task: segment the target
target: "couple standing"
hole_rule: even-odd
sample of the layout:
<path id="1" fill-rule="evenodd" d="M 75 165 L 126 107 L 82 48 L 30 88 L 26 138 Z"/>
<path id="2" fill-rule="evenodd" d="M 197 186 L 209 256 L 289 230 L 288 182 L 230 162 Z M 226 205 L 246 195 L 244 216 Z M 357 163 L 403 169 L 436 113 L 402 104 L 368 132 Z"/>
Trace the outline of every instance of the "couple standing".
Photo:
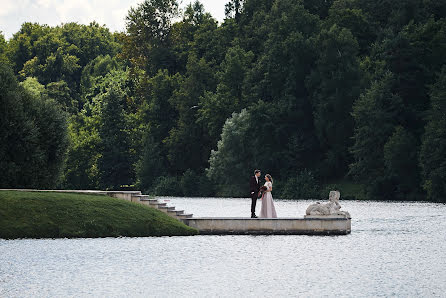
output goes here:
<path id="1" fill-rule="evenodd" d="M 255 214 L 257 199 L 262 198 L 262 203 L 260 215 L 260 218 L 277 218 L 276 210 L 274 206 L 272 194 L 271 195 L 272 189 L 273 180 L 270 174 L 265 175 L 265 182 L 263 186 L 260 180 L 261 172 L 260 170 L 255 170 L 254 175 L 250 179 L 250 196 L 252 200 L 251 209 L 251 218 L 257 218 L 256 214 Z"/>

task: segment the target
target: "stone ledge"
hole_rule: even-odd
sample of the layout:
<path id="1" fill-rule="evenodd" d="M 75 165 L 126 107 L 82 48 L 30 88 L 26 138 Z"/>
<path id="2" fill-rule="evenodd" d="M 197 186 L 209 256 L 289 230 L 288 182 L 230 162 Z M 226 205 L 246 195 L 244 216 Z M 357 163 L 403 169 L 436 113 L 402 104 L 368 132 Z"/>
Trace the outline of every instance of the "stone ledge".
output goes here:
<path id="1" fill-rule="evenodd" d="M 254 236 L 261 235 L 306 235 L 323 236 L 346 235 L 350 234 L 352 232 L 349 230 L 329 230 L 331 231 L 325 230 L 295 230 L 285 231 L 287 230 L 279 231 L 256 231 L 252 230 L 248 231 L 240 231 L 236 230 L 232 231 L 228 230 L 214 230 L 210 231 L 206 230 L 200 230 L 198 235 L 256 235 Z"/>
<path id="2" fill-rule="evenodd" d="M 237 217 L 194 217 L 194 220 L 236 220 L 257 221 L 295 221 L 316 220 L 330 220 L 328 221 L 337 220 L 347 220 L 351 219 L 344 216 L 338 216 L 334 217 L 328 216 L 312 216 L 306 217 L 306 216 L 303 218 L 285 218 L 287 217 L 279 218 L 259 218 Z"/>
<path id="3" fill-rule="evenodd" d="M 348 217 L 344 215 L 306 215 L 305 214 L 304 219 L 351 219 L 351 217 Z"/>
<path id="4" fill-rule="evenodd" d="M 190 218 L 182 221 L 188 225 L 199 230 L 201 234 L 209 234 L 222 235 L 226 234 L 247 235 L 294 235 L 343 235 L 351 233 L 351 220 L 344 217 L 332 218 L 262 218 L 258 219 L 229 217 L 218 218 L 206 217 L 207 218 Z"/>

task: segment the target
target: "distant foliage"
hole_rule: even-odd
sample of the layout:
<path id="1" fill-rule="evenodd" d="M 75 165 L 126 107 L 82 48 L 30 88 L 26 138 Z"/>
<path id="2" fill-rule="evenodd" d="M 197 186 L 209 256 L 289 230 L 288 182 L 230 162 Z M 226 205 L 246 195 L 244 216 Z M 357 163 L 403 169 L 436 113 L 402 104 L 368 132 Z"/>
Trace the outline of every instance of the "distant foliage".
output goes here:
<path id="1" fill-rule="evenodd" d="M 355 161 L 350 166 L 350 175 L 366 183 L 371 196 L 376 196 L 382 194 L 389 195 L 389 188 L 392 187 L 392 183 L 388 178 L 385 167 L 383 150 L 384 146 L 393 133 L 395 128 L 398 124 L 398 120 L 401 114 L 402 106 L 401 98 L 391 90 L 395 83 L 395 79 L 391 73 L 386 73 L 379 81 L 375 81 L 372 85 L 354 104 L 352 114 L 356 124 L 355 130 L 353 136 L 354 143 L 351 149 Z"/>
<path id="2" fill-rule="evenodd" d="M 134 180 L 132 167 L 133 165 L 130 153 L 130 141 L 124 109 L 125 109 L 125 94 L 119 85 L 111 85 L 107 92 L 101 95 L 102 106 L 101 107 L 101 119 L 98 132 L 101 140 L 100 149 L 100 155 L 98 159 L 98 166 L 100 185 L 103 189 L 111 189 L 119 187 L 122 185 L 130 185 Z"/>
<path id="3" fill-rule="evenodd" d="M 180 196 L 182 195 L 182 191 L 180 187 L 179 180 L 177 177 L 167 176 L 161 176 L 156 180 L 154 181 L 153 186 L 154 186 L 151 190 L 153 194 L 160 196 Z"/>
<path id="4" fill-rule="evenodd" d="M 10 68 L 3 64 L 0 68 L 0 105 L 2 109 L 0 121 L 0 188 L 7 188 L 19 187 L 24 188 L 53 188 L 57 187 L 61 177 L 63 165 L 68 144 L 67 131 L 67 118 L 63 111 L 57 106 L 53 100 L 46 97 L 43 92 L 43 87 L 34 80 L 28 81 L 23 87 L 19 85 Z"/>
<path id="5" fill-rule="evenodd" d="M 249 112 L 245 109 L 238 113 L 234 113 L 226 122 L 223 128 L 221 139 L 218 143 L 217 150 L 211 152 L 210 166 L 207 172 L 208 177 L 217 185 L 217 194 L 227 196 L 246 196 L 249 191 L 248 184 L 249 180 L 246 178 L 251 174 L 250 169 L 255 169 L 257 161 L 255 154 L 255 146 L 250 146 L 251 120 Z"/>
<path id="6" fill-rule="evenodd" d="M 385 173 L 389 180 L 392 181 L 392 189 L 388 189 L 388 198 L 401 200 L 408 199 L 419 199 L 418 194 L 420 182 L 417 154 L 417 145 L 416 140 L 413 135 L 408 132 L 402 127 L 398 126 L 388 140 L 384 146 L 384 155 Z"/>
<path id="7" fill-rule="evenodd" d="M 3 123 L 1 139 L 10 140 L 10 145 L 1 144 L 2 166 L 11 178 L 36 168 L 24 169 L 24 157 L 35 151 L 41 154 L 33 160 L 41 167 L 50 162 L 40 158 L 57 152 L 57 166 L 62 173 L 60 188 L 119 188 L 124 185 L 163 195 L 207 196 L 211 195 L 248 196 L 248 179 L 255 167 L 271 174 L 277 181 L 274 190 L 276 196 L 291 199 L 315 197 L 328 186 L 339 186 L 347 191 L 349 198 L 446 201 L 443 165 L 445 130 L 443 123 L 444 71 L 446 60 L 446 1 L 418 0 L 384 1 L 354 0 L 230 0 L 225 7 L 225 19 L 220 23 L 207 12 L 198 0 L 180 10 L 176 0 L 146 0 L 128 10 L 125 33 L 114 33 L 94 22 L 88 25 L 69 23 L 54 27 L 27 22 L 7 42 L 0 33 L 0 64 L 11 67 L 16 78 L 2 79 Z M 68 130 L 61 130 L 60 140 L 70 140 L 67 151 L 62 142 L 56 151 L 39 136 L 41 131 L 55 139 L 52 130 L 39 129 L 55 110 L 58 117 L 50 118 L 61 126 L 63 115 L 68 114 Z M 20 187 L 26 183 L 12 179 L 8 185 Z M 39 106 L 49 106 L 45 112 Z"/>
<path id="8" fill-rule="evenodd" d="M 275 198 L 291 200 L 308 199 L 319 199 L 320 191 L 318 182 L 312 172 L 307 170 L 303 170 L 303 171 L 292 176 L 283 182 L 275 180 L 274 183 L 274 196 Z"/>
<path id="9" fill-rule="evenodd" d="M 421 147 L 420 160 L 424 182 L 423 187 L 427 192 L 429 200 L 440 202 L 446 202 L 446 116 L 446 66 L 444 66 L 439 76 L 437 82 L 431 87 L 431 107 L 428 113 L 428 121 L 425 132 L 423 136 L 423 142 Z"/>
<path id="10" fill-rule="evenodd" d="M 339 172 L 344 173 L 351 159 L 348 149 L 351 145 L 351 139 L 354 123 L 351 114 L 351 107 L 359 96 L 361 89 L 359 62 L 358 55 L 358 43 L 349 30 L 335 25 L 328 29 L 322 29 L 315 41 L 315 47 L 320 47 L 315 67 L 308 78 L 308 88 L 313 91 L 311 97 L 314 117 L 315 131 L 325 158 L 320 166 L 322 174 L 326 177 L 333 177 Z"/>

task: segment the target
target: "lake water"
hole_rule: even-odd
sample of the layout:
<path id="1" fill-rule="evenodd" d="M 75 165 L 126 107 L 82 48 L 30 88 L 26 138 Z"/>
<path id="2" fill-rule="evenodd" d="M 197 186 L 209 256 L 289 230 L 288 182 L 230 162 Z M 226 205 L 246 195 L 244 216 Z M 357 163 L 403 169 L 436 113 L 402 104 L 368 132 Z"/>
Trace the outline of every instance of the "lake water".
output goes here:
<path id="1" fill-rule="evenodd" d="M 446 297 L 446 204 L 418 203 L 341 201 L 342 209 L 350 212 L 352 216 L 352 234 L 343 236 L 213 236 L 138 238 L 0 240 L 0 297 L 175 297 L 179 296 L 234 297 L 334 296 L 353 297 L 388 296 L 411 297 Z M 250 199 L 182 198 L 161 198 L 170 204 L 198 216 L 249 216 Z M 276 201 L 276 207 L 279 217 L 302 217 L 310 201 Z"/>

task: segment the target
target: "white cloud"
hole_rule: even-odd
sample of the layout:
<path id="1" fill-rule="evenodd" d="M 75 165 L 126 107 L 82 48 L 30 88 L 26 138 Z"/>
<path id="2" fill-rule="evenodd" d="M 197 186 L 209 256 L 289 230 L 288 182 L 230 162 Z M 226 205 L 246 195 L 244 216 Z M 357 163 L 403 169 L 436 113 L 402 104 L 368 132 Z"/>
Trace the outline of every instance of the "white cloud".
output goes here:
<path id="1" fill-rule="evenodd" d="M 125 18 L 129 9 L 142 2 L 142 0 L 39 0 L 2 0 L 0 12 L 0 29 L 8 40 L 10 37 L 20 29 L 22 23 L 27 22 L 36 22 L 53 26 L 69 22 L 76 22 L 86 24 L 95 21 L 102 25 L 104 24 L 112 31 L 123 31 L 125 28 Z M 228 0 L 202 0 L 206 10 L 212 14 L 215 18 L 221 22 L 224 17 L 224 5 Z M 193 1 L 191 0 L 182 1 L 182 7 Z"/>
<path id="2" fill-rule="evenodd" d="M 0 12 L 0 18 L 4 16 L 6 16 L 12 14 L 16 9 L 16 7 L 14 1 L 6 0 L 4 1 L 2 1 Z"/>

